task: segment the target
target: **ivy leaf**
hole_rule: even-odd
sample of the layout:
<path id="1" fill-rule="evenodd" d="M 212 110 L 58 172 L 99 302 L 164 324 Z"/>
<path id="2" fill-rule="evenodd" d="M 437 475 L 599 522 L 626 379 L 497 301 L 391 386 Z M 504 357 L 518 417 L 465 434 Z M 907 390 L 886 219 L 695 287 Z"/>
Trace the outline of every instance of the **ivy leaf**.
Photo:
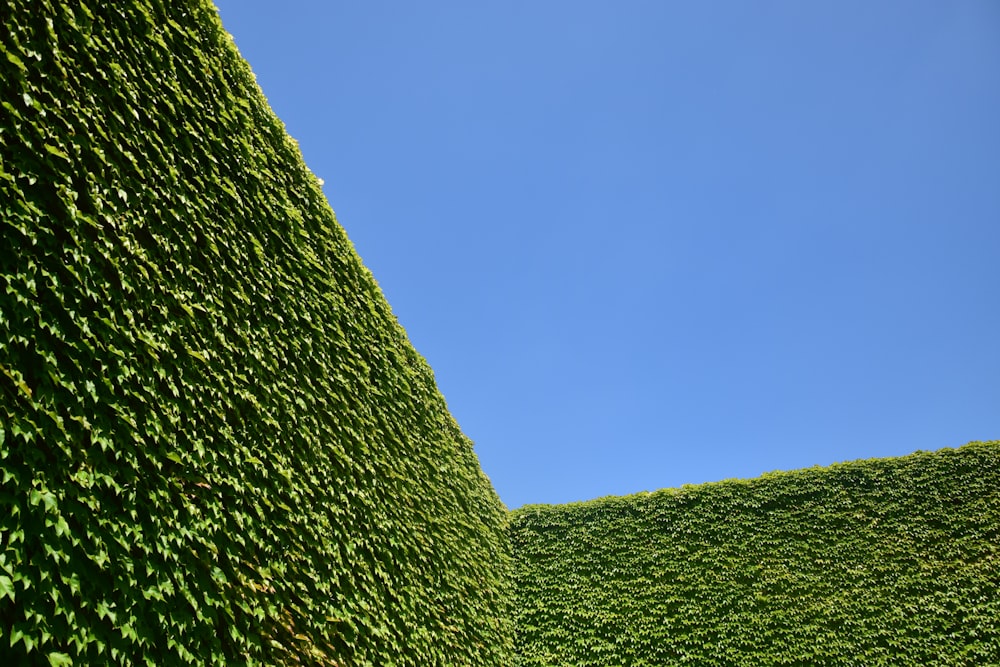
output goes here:
<path id="1" fill-rule="evenodd" d="M 48 660 L 51 667 L 62 667 L 74 664 L 70 656 L 64 653 L 58 652 L 52 652 L 47 655 Z"/>
<path id="2" fill-rule="evenodd" d="M 67 154 L 58 148 L 45 143 L 44 147 L 47 152 L 51 154 L 62 158 L 68 161 L 71 158 Z"/>
<path id="3" fill-rule="evenodd" d="M 14 54 L 7 51 L 5 54 L 8 61 L 15 65 L 17 67 L 23 72 L 27 72 L 27 69 L 23 62 Z"/>
<path id="4" fill-rule="evenodd" d="M 0 600 L 4 597 L 10 597 L 11 601 L 15 599 L 15 588 L 13 582 L 9 577 L 0 575 Z"/>
<path id="5" fill-rule="evenodd" d="M 56 506 L 57 502 L 55 495 L 49 491 L 32 490 L 29 494 L 29 503 L 34 506 L 36 506 L 40 503 L 44 504 L 46 512 L 53 510 Z"/>

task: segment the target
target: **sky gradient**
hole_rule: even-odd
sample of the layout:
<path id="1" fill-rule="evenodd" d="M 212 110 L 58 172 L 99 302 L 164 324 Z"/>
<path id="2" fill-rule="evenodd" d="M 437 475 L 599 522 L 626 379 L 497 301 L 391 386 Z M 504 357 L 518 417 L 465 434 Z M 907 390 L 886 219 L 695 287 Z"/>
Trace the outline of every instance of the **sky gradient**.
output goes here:
<path id="1" fill-rule="evenodd" d="M 504 3 L 219 0 L 220 15 L 273 107 L 320 178 L 336 214 L 419 352 L 429 360 L 448 404 L 506 505 L 559 503 L 943 447 L 1000 437 L 1000 5 L 992 0 L 945 3 L 930 0 L 709 2 L 516 0 Z"/>

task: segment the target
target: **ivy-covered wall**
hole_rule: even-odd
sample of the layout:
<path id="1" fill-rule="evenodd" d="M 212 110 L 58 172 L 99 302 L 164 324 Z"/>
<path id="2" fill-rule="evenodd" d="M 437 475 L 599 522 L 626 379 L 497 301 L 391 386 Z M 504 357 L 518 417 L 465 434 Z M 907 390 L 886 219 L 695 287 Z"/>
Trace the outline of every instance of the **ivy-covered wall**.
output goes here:
<path id="1" fill-rule="evenodd" d="M 208 0 L 0 0 L 0 439 L 0 665 L 276 664 L 473 666 L 509 664 L 512 632 L 506 512 L 438 393 L 431 370 L 410 344 L 368 271 L 363 267 L 297 149 L 271 111 Z"/>
<path id="2" fill-rule="evenodd" d="M 0 0 L 0 399 L 0 665 L 328 665 L 340 667 L 539 665 L 972 665 L 1000 663 L 1000 442 L 566 505 L 526 507 L 508 516 L 436 388 L 431 370 L 413 348 L 343 232 L 295 145 L 270 109 L 208 0 Z"/>
<path id="3" fill-rule="evenodd" d="M 512 512 L 511 532 L 515 559 L 517 650 L 519 665 L 593 667 L 692 665 L 950 665 L 1000 665 L 1000 441 L 890 459 L 870 460 L 730 481 L 559 506 L 531 506 Z"/>

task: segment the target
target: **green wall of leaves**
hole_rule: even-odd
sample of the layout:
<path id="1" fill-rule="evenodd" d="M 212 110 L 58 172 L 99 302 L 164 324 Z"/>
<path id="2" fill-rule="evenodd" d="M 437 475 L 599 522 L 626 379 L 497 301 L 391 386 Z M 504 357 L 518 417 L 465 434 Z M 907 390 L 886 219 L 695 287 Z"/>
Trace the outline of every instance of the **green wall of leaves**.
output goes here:
<path id="1" fill-rule="evenodd" d="M 0 0 L 0 374 L 0 665 L 329 665 L 341 667 L 536 665 L 951 665 L 1000 664 L 1000 442 L 595 501 L 506 512 L 436 388 L 432 372 L 412 347 L 334 216 L 317 184 L 206 0 Z"/>
<path id="2" fill-rule="evenodd" d="M 0 420 L 0 665 L 200 664 L 441 665 L 509 665 L 512 640 L 507 513 L 446 407 L 425 361 L 414 351 L 369 272 L 363 267 L 292 140 L 272 112 L 208 0 L 0 0 Z"/>
<path id="3" fill-rule="evenodd" d="M 660 491 L 559 506 L 530 506 L 512 512 L 511 533 L 515 559 L 517 650 L 519 665 L 593 667 L 692 665 L 1000 665 L 1000 441 L 890 459 L 878 459 Z"/>

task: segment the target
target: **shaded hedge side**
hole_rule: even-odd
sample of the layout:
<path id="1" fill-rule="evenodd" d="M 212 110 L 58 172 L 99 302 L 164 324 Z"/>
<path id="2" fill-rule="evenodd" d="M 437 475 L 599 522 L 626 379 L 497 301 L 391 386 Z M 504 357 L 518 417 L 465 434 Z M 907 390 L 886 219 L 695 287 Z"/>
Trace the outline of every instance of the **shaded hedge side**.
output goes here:
<path id="1" fill-rule="evenodd" d="M 597 667 L 690 665 L 1000 665 L 1000 441 L 890 459 L 869 460 L 764 476 L 558 506 L 531 506 L 512 512 L 511 532 L 515 559 L 517 650 L 520 665 Z"/>
<path id="2" fill-rule="evenodd" d="M 296 147 L 270 109 L 212 7 L 206 0 L 0 0 L 0 432 L 0 664 L 77 665 L 125 664 L 509 665 L 512 632 L 506 512 L 436 388 L 431 370 L 411 346 L 368 271 L 363 267 Z"/>

